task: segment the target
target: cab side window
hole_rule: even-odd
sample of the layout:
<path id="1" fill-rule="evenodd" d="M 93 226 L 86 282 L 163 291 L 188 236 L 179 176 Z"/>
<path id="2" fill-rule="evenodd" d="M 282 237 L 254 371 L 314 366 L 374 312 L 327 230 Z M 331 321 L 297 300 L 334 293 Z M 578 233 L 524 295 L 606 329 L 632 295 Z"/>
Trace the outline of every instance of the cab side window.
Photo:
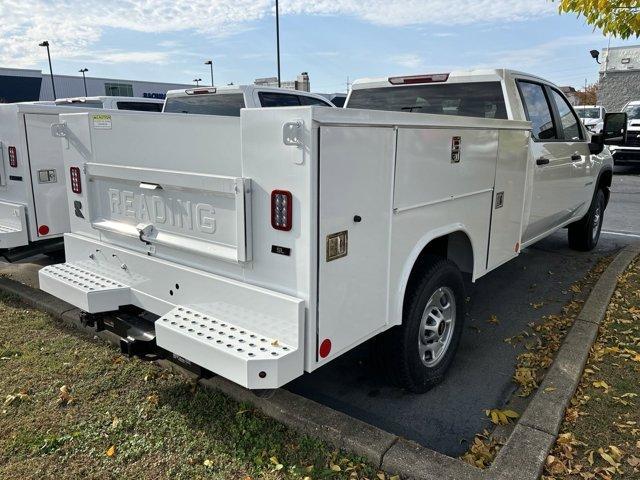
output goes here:
<path id="1" fill-rule="evenodd" d="M 565 98 L 558 92 L 554 89 L 551 89 L 552 96 L 556 104 L 561 123 L 561 127 L 564 134 L 564 139 L 570 141 L 578 141 L 583 139 L 582 130 L 581 130 L 579 121 L 573 110 Z"/>
<path id="2" fill-rule="evenodd" d="M 274 92 L 259 92 L 259 97 L 261 106 L 266 108 L 273 107 L 300 106 L 300 101 L 298 96 L 294 94 L 290 94 Z"/>
<path id="3" fill-rule="evenodd" d="M 307 106 L 312 105 L 316 105 L 320 106 L 331 107 L 329 103 L 317 98 L 300 95 L 299 97 L 301 105 Z"/>
<path id="4" fill-rule="evenodd" d="M 546 94 L 542 85 L 525 81 L 518 81 L 518 83 L 527 118 L 532 124 L 532 133 L 534 138 L 540 140 L 551 140 L 559 138 L 553 118 L 552 111 Z"/>

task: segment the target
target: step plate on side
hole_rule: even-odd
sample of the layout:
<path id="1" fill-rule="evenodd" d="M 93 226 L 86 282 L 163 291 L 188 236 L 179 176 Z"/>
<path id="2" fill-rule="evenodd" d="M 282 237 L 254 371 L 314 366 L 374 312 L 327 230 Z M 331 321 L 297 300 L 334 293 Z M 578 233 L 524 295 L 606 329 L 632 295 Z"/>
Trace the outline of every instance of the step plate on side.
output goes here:
<path id="1" fill-rule="evenodd" d="M 279 339 L 270 338 L 255 332 L 231 323 L 227 320 L 182 306 L 178 306 L 156 321 L 156 341 L 159 346 L 179 356 L 248 388 L 259 389 L 276 388 L 291 380 L 288 376 L 288 371 L 300 360 L 296 347 L 284 343 Z M 293 361 L 294 365 L 287 365 Z"/>
<path id="2" fill-rule="evenodd" d="M 71 263 L 64 263 L 45 267 L 39 271 L 39 281 L 41 289 L 90 313 L 96 313 L 117 310 L 119 307 L 130 303 L 130 290 L 129 286 Z"/>

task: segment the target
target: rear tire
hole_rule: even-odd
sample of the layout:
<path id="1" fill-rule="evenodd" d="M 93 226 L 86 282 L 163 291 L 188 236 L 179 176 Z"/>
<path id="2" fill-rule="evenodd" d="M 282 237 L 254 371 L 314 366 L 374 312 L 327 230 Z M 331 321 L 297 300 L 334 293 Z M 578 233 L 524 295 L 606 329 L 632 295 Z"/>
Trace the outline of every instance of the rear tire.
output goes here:
<path id="1" fill-rule="evenodd" d="M 570 248 L 580 251 L 590 251 L 594 249 L 599 241 L 606 204 L 606 199 L 605 194 L 602 189 L 598 189 L 593 199 L 588 212 L 582 219 L 569 225 L 568 228 L 568 239 Z"/>
<path id="2" fill-rule="evenodd" d="M 387 377 L 392 379 L 400 386 L 414 393 L 423 393 L 441 382 L 455 356 L 462 332 L 465 315 L 465 299 L 463 279 L 460 271 L 453 262 L 437 256 L 429 255 L 422 264 L 419 276 L 410 287 L 406 294 L 403 311 L 403 323 L 387 332 L 382 340 L 383 354 L 381 359 L 387 370 Z"/>

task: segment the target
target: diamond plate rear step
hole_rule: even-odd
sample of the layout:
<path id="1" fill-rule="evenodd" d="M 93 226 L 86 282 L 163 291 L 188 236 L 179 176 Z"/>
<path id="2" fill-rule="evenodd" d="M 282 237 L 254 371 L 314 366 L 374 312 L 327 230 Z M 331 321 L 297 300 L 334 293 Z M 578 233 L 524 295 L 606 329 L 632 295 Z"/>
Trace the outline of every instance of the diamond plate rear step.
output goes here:
<path id="1" fill-rule="evenodd" d="M 27 232 L 27 227 L 25 210 L 25 206 L 6 202 L 0 202 L 0 249 L 7 249 L 21 247 L 29 244 Z"/>
<path id="2" fill-rule="evenodd" d="M 277 388 L 297 377 L 302 373 L 303 361 L 302 351 L 296 346 L 299 332 L 290 330 L 293 325 L 289 324 L 286 330 L 277 328 L 282 322 L 275 318 L 269 318 L 263 314 L 233 306 L 218 304 L 209 306 L 208 310 L 216 311 L 215 316 L 182 306 L 178 306 L 155 321 L 157 345 L 180 357 L 203 367 L 248 388 L 257 389 Z M 252 317 L 254 326 L 261 331 L 269 330 L 272 336 L 234 324 L 234 317 L 240 318 L 240 323 L 246 324 L 247 317 Z"/>
<path id="3" fill-rule="evenodd" d="M 41 289 L 90 313 L 98 313 L 116 310 L 121 306 L 130 304 L 130 290 L 129 286 L 115 280 L 96 273 L 73 263 L 64 263 L 45 267 L 39 271 L 39 281 Z"/>

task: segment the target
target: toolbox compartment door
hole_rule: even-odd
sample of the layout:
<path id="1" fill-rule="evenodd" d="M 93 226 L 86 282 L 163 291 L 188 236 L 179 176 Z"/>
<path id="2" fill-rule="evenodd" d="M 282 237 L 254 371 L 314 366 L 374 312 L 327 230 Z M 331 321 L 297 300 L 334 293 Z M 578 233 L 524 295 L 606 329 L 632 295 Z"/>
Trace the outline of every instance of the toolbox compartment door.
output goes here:
<path id="1" fill-rule="evenodd" d="M 389 254 L 393 188 L 393 176 L 396 132 L 393 128 L 322 126 L 320 130 L 319 187 L 319 252 L 318 331 L 317 342 L 318 362 L 330 359 L 383 329 L 387 322 L 389 278 Z M 327 353 L 328 341 L 332 345 L 328 356 L 322 355 Z"/>
<path id="2" fill-rule="evenodd" d="M 70 230 L 69 215 L 66 207 L 66 177 L 63 166 L 62 147 L 59 139 L 51 136 L 51 124 L 58 122 L 58 116 L 54 114 L 33 114 L 29 113 L 24 115 L 31 181 L 35 211 L 36 231 L 31 233 L 32 240 L 60 235 Z"/>

